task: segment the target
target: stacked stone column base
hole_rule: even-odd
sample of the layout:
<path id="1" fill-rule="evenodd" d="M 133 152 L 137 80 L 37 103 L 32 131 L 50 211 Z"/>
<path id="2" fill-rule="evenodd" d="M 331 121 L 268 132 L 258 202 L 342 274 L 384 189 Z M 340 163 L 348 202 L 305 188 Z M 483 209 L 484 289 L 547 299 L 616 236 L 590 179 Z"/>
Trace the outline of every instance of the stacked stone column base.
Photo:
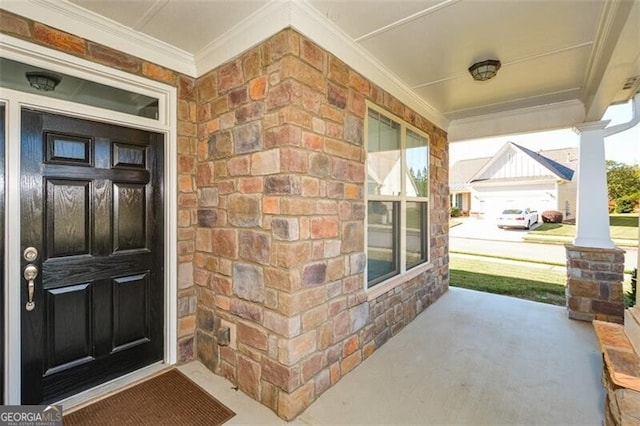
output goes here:
<path id="1" fill-rule="evenodd" d="M 567 259 L 567 282 L 566 293 L 568 314 L 569 318 L 586 321 L 599 320 L 618 323 L 623 323 L 624 314 L 623 291 L 622 286 L 624 267 L 624 251 L 618 248 L 610 249 L 566 245 Z"/>

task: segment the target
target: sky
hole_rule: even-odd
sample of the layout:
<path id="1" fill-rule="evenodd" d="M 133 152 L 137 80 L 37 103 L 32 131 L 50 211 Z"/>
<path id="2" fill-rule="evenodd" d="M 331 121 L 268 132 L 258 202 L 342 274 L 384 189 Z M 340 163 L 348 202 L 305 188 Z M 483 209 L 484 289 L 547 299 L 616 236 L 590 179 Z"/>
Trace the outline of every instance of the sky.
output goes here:
<path id="1" fill-rule="evenodd" d="M 570 129 L 515 135 L 479 139 L 463 142 L 450 143 L 450 166 L 460 160 L 472 158 L 490 157 L 496 153 L 506 142 L 510 141 L 534 151 L 572 147 L 578 147 L 579 136 Z M 640 165 L 640 124 L 624 132 L 605 138 L 605 159 L 633 165 Z M 609 126 L 630 121 L 632 115 L 631 102 L 623 105 L 610 106 L 602 120 L 611 120 Z"/>

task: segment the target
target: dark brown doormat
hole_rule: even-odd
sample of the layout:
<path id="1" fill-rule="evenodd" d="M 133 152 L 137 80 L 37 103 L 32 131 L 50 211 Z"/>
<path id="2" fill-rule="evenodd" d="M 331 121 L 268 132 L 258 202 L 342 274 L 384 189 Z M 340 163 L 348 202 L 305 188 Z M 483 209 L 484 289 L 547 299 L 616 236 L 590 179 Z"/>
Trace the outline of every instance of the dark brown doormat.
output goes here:
<path id="1" fill-rule="evenodd" d="M 63 417 L 63 425 L 199 425 L 221 425 L 236 414 L 207 393 L 177 370 L 173 369 L 167 372 L 140 383 L 71 413 Z"/>

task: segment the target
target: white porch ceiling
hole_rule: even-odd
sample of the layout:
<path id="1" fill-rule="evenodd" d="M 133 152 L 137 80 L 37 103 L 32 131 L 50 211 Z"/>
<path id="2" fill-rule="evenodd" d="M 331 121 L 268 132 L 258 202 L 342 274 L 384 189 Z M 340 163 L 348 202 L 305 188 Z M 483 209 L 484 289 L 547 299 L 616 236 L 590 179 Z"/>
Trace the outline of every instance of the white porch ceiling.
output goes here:
<path id="1" fill-rule="evenodd" d="M 570 126 L 578 122 L 599 120 L 609 104 L 627 100 L 638 90 L 640 79 L 630 88 L 622 89 L 628 79 L 640 75 L 640 0 L 429 0 L 415 1 L 393 0 L 362 1 L 340 0 L 110 0 L 30 1 L 4 0 L 1 7 L 38 20 L 34 6 L 47 6 L 45 17 L 51 19 L 53 5 L 65 15 L 51 24 L 73 32 L 82 31 L 82 25 L 71 25 L 74 18 L 87 24 L 85 38 L 114 43 L 109 32 L 131 41 L 115 47 L 166 65 L 188 62 L 181 71 L 198 76 L 286 26 L 294 27 L 340 57 L 360 72 L 388 90 L 401 93 L 401 99 L 450 131 L 450 140 Z M 485 59 L 499 59 L 503 64 L 496 78 L 485 82 L 475 82 L 466 70 L 472 63 Z M 90 27 L 106 29 L 103 35 Z"/>

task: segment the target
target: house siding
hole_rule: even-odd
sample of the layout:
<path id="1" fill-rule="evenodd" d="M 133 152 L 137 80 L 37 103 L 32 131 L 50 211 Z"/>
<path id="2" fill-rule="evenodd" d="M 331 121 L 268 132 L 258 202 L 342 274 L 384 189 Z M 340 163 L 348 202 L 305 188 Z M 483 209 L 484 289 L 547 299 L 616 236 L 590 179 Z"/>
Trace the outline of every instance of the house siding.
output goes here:
<path id="1" fill-rule="evenodd" d="M 0 32 L 178 87 L 177 156 L 178 179 L 177 244 L 178 260 L 178 358 L 181 363 L 196 358 L 285 419 L 293 419 L 325 391 L 362 362 L 448 289 L 448 150 L 446 133 L 294 30 L 283 31 L 196 80 L 160 66 L 0 10 Z M 365 173 L 364 122 L 367 101 L 389 111 L 430 136 L 430 269 L 370 301 L 364 284 L 365 252 Z"/>
<path id="2" fill-rule="evenodd" d="M 564 220 L 576 220 L 577 184 L 577 180 L 575 176 L 570 182 L 560 182 L 556 184 L 557 188 L 557 206 L 556 210 L 562 212 Z"/>
<path id="3" fill-rule="evenodd" d="M 524 177 L 535 178 L 547 177 L 551 178 L 555 177 L 546 168 L 526 155 L 514 149 L 509 149 L 483 173 L 475 179 L 477 180 L 492 179 L 512 179 Z"/>

